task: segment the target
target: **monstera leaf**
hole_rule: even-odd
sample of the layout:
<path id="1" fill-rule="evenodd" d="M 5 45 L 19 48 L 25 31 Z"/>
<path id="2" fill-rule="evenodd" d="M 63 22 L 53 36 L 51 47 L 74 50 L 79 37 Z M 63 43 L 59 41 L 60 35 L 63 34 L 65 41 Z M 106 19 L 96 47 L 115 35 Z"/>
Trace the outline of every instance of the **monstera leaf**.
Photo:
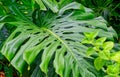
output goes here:
<path id="1" fill-rule="evenodd" d="M 93 12 L 89 9 L 78 3 L 74 2 L 65 6 L 59 10 L 58 11 L 58 13 L 53 13 L 57 11 L 57 10 L 52 9 L 50 9 L 55 11 L 51 12 L 50 10 L 42 12 L 38 10 L 39 11 L 35 12 L 36 16 L 38 17 L 36 20 L 36 24 L 38 24 L 38 27 L 34 24 L 28 22 L 21 19 L 17 19 L 14 21 L 5 21 L 7 17 L 2 18 L 0 22 L 1 23 L 6 23 L 11 24 L 17 27 L 8 38 L 4 44 L 4 45 L 0 51 L 16 69 L 22 74 L 27 67 L 30 71 L 33 66 L 31 66 L 36 60 L 37 64 L 34 69 L 31 75 L 31 77 L 45 77 L 41 75 L 41 71 L 45 73 L 46 77 L 47 75 L 50 70 L 49 68 L 50 64 L 53 64 L 53 68 L 55 69 L 55 73 L 56 73 L 61 77 L 102 77 L 90 62 L 85 54 L 87 49 L 89 49 L 87 47 L 81 44 L 81 42 L 84 37 L 83 33 L 86 32 L 90 32 L 94 31 L 99 30 L 98 38 L 99 37 L 105 36 L 109 39 L 113 39 L 113 34 L 107 30 L 107 28 L 106 23 L 102 17 L 95 17 Z M 35 0 L 38 1 L 43 1 L 41 0 Z M 44 2 L 47 0 L 43 0 Z M 40 55 L 41 53 L 41 56 L 37 56 Z M 52 63 L 49 62 L 53 61 L 52 62 Z M 15 17 L 14 15 L 13 18 Z"/>

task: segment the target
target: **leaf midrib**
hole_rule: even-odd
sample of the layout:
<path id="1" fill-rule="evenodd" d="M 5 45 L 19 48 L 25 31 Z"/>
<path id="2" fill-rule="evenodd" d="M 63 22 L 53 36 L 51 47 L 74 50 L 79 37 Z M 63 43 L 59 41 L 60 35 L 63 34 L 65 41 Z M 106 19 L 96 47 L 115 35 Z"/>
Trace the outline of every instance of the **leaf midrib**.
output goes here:
<path id="1" fill-rule="evenodd" d="M 68 52 L 69 50 L 73 58 L 77 61 L 77 59 L 72 51 L 64 41 L 57 35 L 50 30 L 46 28 L 42 27 L 44 28 L 40 28 L 43 29 L 43 30 L 48 32 L 60 41 L 68 50 Z"/>

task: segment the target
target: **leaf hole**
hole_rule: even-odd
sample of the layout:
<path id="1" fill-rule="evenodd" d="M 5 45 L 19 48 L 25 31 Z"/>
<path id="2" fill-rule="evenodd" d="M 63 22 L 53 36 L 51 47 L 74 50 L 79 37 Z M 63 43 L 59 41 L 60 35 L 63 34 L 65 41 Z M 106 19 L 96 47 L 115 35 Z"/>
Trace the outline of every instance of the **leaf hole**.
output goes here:
<path id="1" fill-rule="evenodd" d="M 45 46 L 48 47 L 52 44 L 50 43 Z"/>
<path id="2" fill-rule="evenodd" d="M 40 34 L 40 32 L 35 32 L 37 33 L 33 33 L 36 34 Z"/>
<path id="3" fill-rule="evenodd" d="M 57 49 L 60 49 L 61 47 L 62 46 L 58 46 Z"/>
<path id="4" fill-rule="evenodd" d="M 39 43 L 35 44 L 36 47 L 38 45 L 42 42 L 37 42 Z"/>
<path id="5" fill-rule="evenodd" d="M 16 32 L 18 33 L 15 33 L 14 37 L 13 38 L 13 39 L 21 34 L 21 32 Z"/>
<path id="6" fill-rule="evenodd" d="M 58 28 L 54 30 L 60 30 Z"/>
<path id="7" fill-rule="evenodd" d="M 84 35 L 83 32 L 77 32 L 80 34 Z"/>
<path id="8" fill-rule="evenodd" d="M 73 26 L 69 26 L 67 27 L 63 27 L 66 29 L 73 28 Z"/>
<path id="9" fill-rule="evenodd" d="M 28 42 L 26 41 L 29 41 L 30 37 L 26 38 L 28 39 L 25 39 L 21 45 L 23 45 Z"/>
<path id="10" fill-rule="evenodd" d="M 30 37 L 26 39 L 19 45 L 19 46 L 16 51 L 15 53 L 16 55 L 17 51 L 19 51 L 22 45 L 23 46 L 28 40 L 29 42 Z"/>
<path id="11" fill-rule="evenodd" d="M 65 32 L 62 34 L 73 34 L 75 32 Z"/>
<path id="12" fill-rule="evenodd" d="M 64 54 L 64 56 L 67 55 L 67 50 Z"/>
<path id="13" fill-rule="evenodd" d="M 62 17 L 59 16 L 57 17 L 56 18 L 56 19 L 60 19 Z"/>
<path id="14" fill-rule="evenodd" d="M 55 0 L 58 2 L 60 2 L 60 0 Z"/>
<path id="15" fill-rule="evenodd" d="M 58 33 L 60 32 L 56 32 L 54 33 Z"/>
<path id="16" fill-rule="evenodd" d="M 34 30 L 32 29 L 26 29 L 29 30 Z"/>
<path id="17" fill-rule="evenodd" d="M 64 23 L 68 21 L 66 21 L 59 21 L 59 23 Z"/>
<path id="18" fill-rule="evenodd" d="M 38 40 L 41 42 L 50 37 L 48 36 L 44 37 L 41 41 L 41 39 Z"/>
<path id="19" fill-rule="evenodd" d="M 69 39 L 65 39 L 66 41 L 70 41 L 75 42 L 75 40 Z"/>
<path id="20" fill-rule="evenodd" d="M 53 40 L 56 42 L 58 40 Z"/>
<path id="21" fill-rule="evenodd" d="M 51 28 L 55 26 L 56 25 L 52 25 Z"/>

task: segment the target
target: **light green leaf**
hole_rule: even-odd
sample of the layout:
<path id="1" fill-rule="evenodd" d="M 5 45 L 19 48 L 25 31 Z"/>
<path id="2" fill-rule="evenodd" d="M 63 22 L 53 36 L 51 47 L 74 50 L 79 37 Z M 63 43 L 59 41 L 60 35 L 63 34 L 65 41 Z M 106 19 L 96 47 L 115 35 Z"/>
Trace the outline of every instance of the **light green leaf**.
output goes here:
<path id="1" fill-rule="evenodd" d="M 105 64 L 106 61 L 103 59 L 99 57 L 97 57 L 94 62 L 94 65 L 97 70 L 103 69 L 102 68 Z"/>
<path id="2" fill-rule="evenodd" d="M 82 39 L 82 43 L 85 44 L 83 43 L 92 44 L 94 40 L 92 40 L 89 38 L 86 37 Z"/>
<path id="3" fill-rule="evenodd" d="M 113 60 L 119 63 L 120 63 L 120 51 L 112 53 L 111 58 Z"/>
<path id="4" fill-rule="evenodd" d="M 84 34 L 87 38 L 92 40 L 95 39 L 96 35 L 97 36 L 99 32 L 99 30 L 95 30 L 97 31 L 89 32 L 91 33 L 85 32 Z"/>
<path id="5" fill-rule="evenodd" d="M 87 56 L 89 56 L 95 53 L 95 49 L 94 51 L 93 47 L 92 47 L 88 48 L 88 49 L 86 53 Z"/>
<path id="6" fill-rule="evenodd" d="M 104 50 L 106 51 L 100 51 L 98 54 L 101 59 L 108 60 L 110 59 L 110 51 L 108 50 Z"/>
<path id="7" fill-rule="evenodd" d="M 103 77 L 120 77 L 119 75 L 117 75 L 111 74 L 113 75 L 109 74 L 111 75 L 107 75 Z"/>
<path id="8" fill-rule="evenodd" d="M 109 65 L 107 68 L 107 73 L 110 75 L 118 75 L 120 70 L 120 65 L 116 63 L 117 64 Z"/>
<path id="9" fill-rule="evenodd" d="M 112 41 L 107 41 L 109 42 L 105 42 L 103 45 L 103 49 L 106 50 L 111 50 L 113 48 L 114 44 Z"/>
<path id="10" fill-rule="evenodd" d="M 98 39 L 95 41 L 95 46 L 102 46 L 106 39 L 106 37 L 102 37 Z"/>

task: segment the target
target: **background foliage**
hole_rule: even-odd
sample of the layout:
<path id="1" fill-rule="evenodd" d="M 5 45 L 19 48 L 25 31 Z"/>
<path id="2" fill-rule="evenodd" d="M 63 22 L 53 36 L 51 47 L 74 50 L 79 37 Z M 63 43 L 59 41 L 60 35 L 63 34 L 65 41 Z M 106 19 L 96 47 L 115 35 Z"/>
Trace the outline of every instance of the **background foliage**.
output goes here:
<path id="1" fill-rule="evenodd" d="M 76 0 L 81 3 L 87 7 L 88 7 L 92 9 L 97 13 L 95 13 L 98 17 L 100 15 L 104 17 L 104 19 L 106 19 L 108 23 L 108 25 L 113 27 L 116 31 L 118 35 L 119 39 L 120 38 L 120 34 L 119 30 L 120 26 L 119 21 L 120 23 L 120 13 L 119 15 L 120 7 L 120 2 L 117 0 Z"/>

